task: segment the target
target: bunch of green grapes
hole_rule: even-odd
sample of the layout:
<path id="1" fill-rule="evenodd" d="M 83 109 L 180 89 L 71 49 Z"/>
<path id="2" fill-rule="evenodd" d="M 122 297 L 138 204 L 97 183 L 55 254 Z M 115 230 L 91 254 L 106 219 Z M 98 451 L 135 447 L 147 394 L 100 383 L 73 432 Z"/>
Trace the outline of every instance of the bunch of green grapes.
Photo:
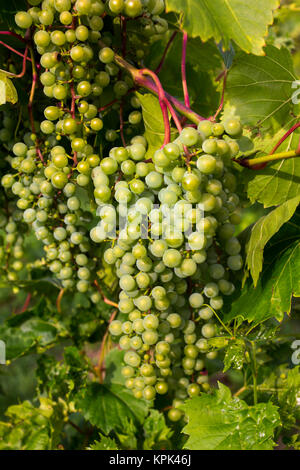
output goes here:
<path id="1" fill-rule="evenodd" d="M 235 235 L 235 225 L 240 224 L 239 199 L 235 192 L 236 178 L 231 169 L 231 159 L 239 153 L 239 145 L 235 139 L 241 135 L 242 129 L 239 121 L 232 119 L 224 123 L 200 122 L 198 129 L 186 127 L 175 141 L 165 146 L 148 159 L 146 139 L 142 136 L 135 136 L 128 147 L 114 147 L 92 172 L 95 199 L 101 221 L 90 232 L 91 239 L 97 244 L 112 239 L 104 254 L 105 262 L 115 266 L 120 286 L 119 306 L 120 317 L 110 324 L 110 333 L 118 339 L 120 348 L 125 351 L 123 373 L 126 378 L 126 385 L 136 396 L 151 400 L 158 394 L 170 394 L 174 399 L 169 415 L 172 420 L 180 419 L 181 413 L 177 407 L 187 396 L 195 396 L 208 387 L 204 358 L 215 358 L 215 353 L 209 352 L 209 339 L 215 336 L 218 330 L 215 313 L 222 309 L 224 296 L 230 296 L 234 291 L 234 274 L 242 268 L 241 246 Z"/>
<path id="2" fill-rule="evenodd" d="M 103 2 L 99 0 L 78 0 L 74 2 L 67 0 L 30 0 L 32 7 L 26 12 L 17 12 L 15 19 L 18 26 L 25 29 L 32 28 L 32 34 L 41 65 L 40 81 L 43 87 L 42 105 L 46 103 L 43 110 L 44 119 L 34 123 L 34 129 L 21 135 L 22 140 L 11 143 L 13 127 L 8 119 L 0 135 L 2 142 L 10 142 L 7 147 L 10 152 L 7 158 L 13 171 L 2 177 L 2 184 L 10 198 L 14 200 L 24 223 L 33 229 L 37 239 L 43 243 L 45 254 L 45 263 L 64 288 L 90 294 L 92 301 L 96 302 L 100 299 L 93 283 L 101 262 L 100 256 L 89 236 L 89 230 L 93 217 L 93 207 L 82 210 L 82 191 L 87 191 L 91 183 L 91 171 L 100 164 L 98 136 L 103 134 L 103 139 L 109 145 L 119 138 L 120 129 L 112 129 L 104 125 L 106 116 L 119 110 L 121 101 L 125 105 L 126 136 L 143 129 L 139 100 L 127 94 L 134 84 L 128 75 L 123 75 L 113 61 L 114 52 L 111 46 L 116 15 L 122 13 L 127 19 L 139 17 L 149 20 L 163 10 L 164 2 L 158 1 L 142 2 L 138 0 L 127 0 L 120 2 Z M 112 98 L 117 102 L 104 113 L 101 110 Z M 100 47 L 98 42 L 101 37 L 105 46 Z"/>
<path id="3" fill-rule="evenodd" d="M 215 352 L 210 351 L 209 340 L 218 333 L 217 312 L 222 309 L 224 297 L 233 294 L 235 276 L 242 267 L 241 246 L 235 235 L 235 227 L 239 222 L 239 199 L 235 192 L 237 182 L 230 162 L 239 152 L 237 138 L 243 133 L 239 121 L 232 119 L 223 122 L 200 121 L 198 128 L 186 127 L 175 140 L 151 155 L 145 138 L 139 100 L 133 94 L 133 79 L 114 63 L 115 50 L 121 47 L 137 62 L 143 57 L 143 41 L 152 41 L 167 31 L 167 23 L 159 16 L 164 10 L 164 2 L 160 0 L 43 0 L 30 0 L 31 9 L 16 14 L 16 22 L 20 28 L 30 28 L 41 65 L 40 81 L 43 89 L 41 105 L 44 118 L 30 129 L 20 133 L 21 138 L 12 142 L 12 127 L 8 122 L 1 139 L 6 145 L 11 170 L 1 180 L 9 201 L 15 201 L 18 221 L 31 229 L 44 246 L 45 258 L 43 262 L 64 287 L 88 294 L 95 303 L 101 297 L 93 285 L 102 262 L 101 247 L 105 243 L 104 262 L 114 266 L 119 282 L 119 316 L 110 324 L 109 331 L 124 352 L 126 385 L 137 398 L 154 399 L 156 395 L 168 395 L 173 400 L 169 416 L 172 421 L 180 420 L 182 414 L 178 407 L 187 396 L 192 397 L 209 388 L 205 360 L 215 358 Z M 19 246 L 18 227 L 9 215 L 4 224 L 9 238 Z M 124 31 L 128 31 L 126 44 L 118 44 L 114 37 L 124 38 Z M 143 28 L 144 35 L 133 53 L 135 43 Z M 118 122 L 121 115 L 124 126 L 111 127 L 112 122 Z M 95 226 L 95 209 L 101 221 Z"/>

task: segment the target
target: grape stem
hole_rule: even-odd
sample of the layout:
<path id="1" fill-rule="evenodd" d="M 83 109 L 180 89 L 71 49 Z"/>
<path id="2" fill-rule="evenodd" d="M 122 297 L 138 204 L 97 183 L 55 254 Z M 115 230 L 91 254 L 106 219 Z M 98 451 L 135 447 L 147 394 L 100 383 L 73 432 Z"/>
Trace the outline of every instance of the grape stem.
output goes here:
<path id="1" fill-rule="evenodd" d="M 167 106 L 169 110 L 173 120 L 177 128 L 179 133 L 181 133 L 182 129 L 182 127 L 179 119 L 174 109 L 171 104 L 168 100 L 166 100 Z"/>
<path id="2" fill-rule="evenodd" d="M 226 68 L 222 74 L 223 80 L 223 85 L 221 99 L 220 104 L 215 114 L 212 118 L 212 121 L 216 121 L 217 116 L 219 115 L 223 108 L 224 104 L 225 93 L 226 85 L 227 81 L 228 71 Z M 218 79 L 217 80 L 218 82 Z"/>
<path id="3" fill-rule="evenodd" d="M 28 110 L 30 121 L 32 132 L 34 134 L 36 134 L 35 129 L 34 119 L 33 112 L 33 104 L 36 87 L 38 79 L 38 77 L 35 60 L 33 51 L 32 47 L 29 47 L 30 55 L 31 55 L 32 73 L 32 82 L 30 94 L 28 104 Z M 45 166 L 45 162 L 37 141 L 35 141 L 36 153 L 39 158 L 43 164 Z"/>
<path id="4" fill-rule="evenodd" d="M 25 58 L 24 57 L 26 52 L 26 49 L 24 54 L 23 54 L 0 40 L 0 44 L 7 48 L 8 49 L 21 57 Z M 26 53 L 26 60 L 31 61 L 31 60 L 27 55 Z M 8 73 L 7 71 L 6 73 Z"/>
<path id="5" fill-rule="evenodd" d="M 23 54 L 19 54 L 23 57 L 22 68 L 21 72 L 18 74 L 16 74 L 3 70 L 0 69 L 0 72 L 3 72 L 13 78 L 21 78 L 25 75 L 26 69 L 26 61 L 28 54 L 28 46 L 26 46 L 25 52 L 23 56 Z M 1 40 L 0 43 L 2 43 L 3 44 Z"/>
<path id="6" fill-rule="evenodd" d="M 182 50 L 181 70 L 182 78 L 182 85 L 183 89 L 185 106 L 190 109 L 190 102 L 187 84 L 186 73 L 186 58 L 187 46 L 188 36 L 186 32 L 183 33 Z"/>
<path id="7" fill-rule="evenodd" d="M 213 308 L 208 304 L 203 304 L 203 306 L 205 306 L 211 309 L 213 313 L 216 317 L 222 326 L 231 337 L 233 337 L 234 336 L 232 331 L 227 327 L 221 319 Z"/>
<path id="8" fill-rule="evenodd" d="M 98 367 L 97 365 L 96 370 L 100 380 L 100 383 L 102 383 L 104 378 L 103 375 L 104 370 L 103 367 L 104 360 L 105 348 L 109 332 L 109 327 L 112 322 L 116 316 L 119 310 L 115 310 L 110 317 L 106 331 L 101 342 L 101 344 L 99 352 Z"/>
<path id="9" fill-rule="evenodd" d="M 157 88 L 158 92 L 158 96 L 159 102 L 163 116 L 165 135 L 163 145 L 163 147 L 170 142 L 171 134 L 169 117 L 168 110 L 168 101 L 165 94 L 164 90 L 159 79 L 156 74 L 152 71 L 148 69 L 144 68 L 146 69 L 141 69 L 140 72 L 143 75 L 147 75 L 151 77 Z"/>
<path id="10" fill-rule="evenodd" d="M 26 44 L 27 43 L 26 39 L 25 39 L 20 35 L 14 32 L 10 31 L 0 31 L 0 35 L 9 35 L 14 37 L 18 39 L 22 42 Z"/>
<path id="11" fill-rule="evenodd" d="M 61 313 L 61 301 L 65 291 L 63 290 L 65 289 L 61 288 L 59 293 L 57 297 L 56 302 L 57 311 L 60 313 Z"/>
<path id="12" fill-rule="evenodd" d="M 122 57 L 115 52 L 114 58 L 114 62 L 119 66 L 127 70 L 131 75 L 136 85 L 144 88 L 153 94 L 158 96 L 158 90 L 155 83 L 153 81 L 146 78 L 140 69 L 138 69 L 134 66 L 128 62 Z M 180 101 L 165 91 L 165 96 L 179 113 L 184 116 L 188 118 L 192 123 L 197 124 L 206 118 L 199 115 L 195 112 L 187 107 Z M 105 47 L 105 45 L 102 41 L 98 41 L 101 47 Z"/>
<path id="13" fill-rule="evenodd" d="M 252 169 L 261 169 L 261 165 L 264 164 L 275 161 L 287 159 L 298 157 L 300 156 L 300 151 L 296 151 L 292 150 L 293 151 L 282 152 L 280 153 L 267 155 L 265 156 L 252 159 L 244 158 L 246 159 L 233 159 L 233 161 L 244 167 Z M 254 167 L 259 166 L 259 168 Z"/>
<path id="14" fill-rule="evenodd" d="M 275 146 L 270 153 L 270 155 L 274 154 L 276 151 L 280 146 L 295 130 L 300 127 L 300 122 L 298 122 L 290 129 L 284 135 Z"/>
<path id="15" fill-rule="evenodd" d="M 123 109 L 124 105 L 122 100 L 121 102 L 119 111 L 120 119 L 120 134 L 123 146 L 126 147 L 126 143 L 124 135 L 124 122 L 123 113 Z"/>
<path id="16" fill-rule="evenodd" d="M 163 55 L 159 64 L 155 71 L 156 74 L 159 74 L 164 64 L 167 54 L 169 50 L 169 49 L 178 33 L 177 31 L 174 31 L 169 40 L 165 48 Z"/>
<path id="17" fill-rule="evenodd" d="M 98 112 L 102 112 L 111 107 L 111 106 L 119 101 L 119 99 L 115 99 L 113 100 L 107 104 L 99 108 L 98 107 Z"/>
<path id="18" fill-rule="evenodd" d="M 108 299 L 104 294 L 97 280 L 95 280 L 94 283 L 104 302 L 105 303 L 108 305 L 112 306 L 116 308 L 118 308 L 118 304 Z"/>
<path id="19" fill-rule="evenodd" d="M 121 28 L 122 46 L 122 54 L 125 58 L 126 54 L 127 36 L 127 18 L 122 16 L 121 17 Z"/>
<path id="20" fill-rule="evenodd" d="M 30 294 L 32 293 L 28 293 L 28 295 L 27 295 L 24 303 L 20 310 L 15 312 L 15 314 L 19 314 L 24 313 L 27 309 L 30 303 L 32 295 Z"/>

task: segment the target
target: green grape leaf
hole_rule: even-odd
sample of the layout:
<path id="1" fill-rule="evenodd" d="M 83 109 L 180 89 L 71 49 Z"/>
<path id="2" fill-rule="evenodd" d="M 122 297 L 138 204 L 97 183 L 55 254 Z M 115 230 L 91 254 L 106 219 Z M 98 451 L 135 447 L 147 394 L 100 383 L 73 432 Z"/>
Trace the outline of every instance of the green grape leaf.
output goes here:
<path id="1" fill-rule="evenodd" d="M 265 168 L 259 171 L 251 171 L 247 170 L 243 173 L 248 196 L 251 202 L 259 202 L 266 207 L 271 207 L 279 205 L 290 199 L 300 195 L 300 157 L 289 159 L 271 163 Z M 254 149 L 259 151 L 258 156 L 268 154 L 290 127 L 291 127 L 298 121 L 295 117 L 286 123 L 286 127 L 277 132 L 273 137 L 266 135 L 262 141 L 260 137 L 253 140 Z M 300 132 L 298 128 L 279 148 L 277 152 L 283 152 L 296 149 L 300 138 Z"/>
<path id="2" fill-rule="evenodd" d="M 46 398 L 40 398 L 40 407 L 36 408 L 29 401 L 25 401 L 21 404 L 9 406 L 5 413 L 9 422 L 0 422 L 0 450 L 50 450 L 52 446 L 54 434 L 61 428 L 58 425 L 55 432 L 51 425 L 51 419 L 57 414 L 54 408 L 54 403 L 50 400 Z"/>
<path id="3" fill-rule="evenodd" d="M 96 441 L 87 449 L 90 450 L 95 450 L 93 451 L 100 450 L 118 450 L 118 446 L 114 439 L 112 439 L 106 436 L 101 435 L 101 437 L 100 441 Z"/>
<path id="4" fill-rule="evenodd" d="M 144 432 L 145 438 L 143 445 L 143 449 L 146 450 L 165 448 L 167 444 L 173 433 L 170 429 L 166 424 L 165 420 L 164 415 L 157 410 L 153 409 L 145 421 L 143 425 Z"/>
<path id="5" fill-rule="evenodd" d="M 230 40 L 233 40 L 240 48 L 249 53 L 262 55 L 268 27 L 273 21 L 273 10 L 279 6 L 279 0 L 253 0 L 249 9 L 249 4 L 238 0 L 215 0 L 212 2 L 208 0 L 166 0 L 166 7 L 167 11 L 174 11 L 183 15 L 182 25 L 184 30 L 192 37 L 199 36 L 204 42 L 213 37 L 217 43 L 222 40 L 225 48 L 228 47 Z"/>
<path id="6" fill-rule="evenodd" d="M 144 123 L 145 127 L 145 137 L 148 143 L 148 150 L 146 155 L 148 159 L 152 157 L 156 150 L 160 149 L 162 145 L 164 140 L 165 130 L 162 112 L 160 106 L 158 99 L 154 96 L 150 94 L 144 94 L 136 93 L 141 103 Z M 172 132 L 172 140 L 174 140 L 177 132 Z"/>
<path id="7" fill-rule="evenodd" d="M 237 398 L 232 398 L 229 388 L 219 382 L 219 389 L 215 391 L 213 395 L 204 394 L 186 401 L 182 408 L 186 415 L 189 423 L 184 427 L 183 432 L 188 435 L 188 439 L 184 446 L 185 448 L 194 450 L 272 450 L 276 443 L 273 441 L 275 429 L 280 425 L 279 415 L 277 409 L 271 402 L 250 406 L 245 402 Z"/>
<path id="8" fill-rule="evenodd" d="M 14 104 L 18 101 L 18 94 L 16 89 L 13 83 L 8 76 L 4 71 L 0 71 L 0 105 L 4 104 L 7 102 Z"/>
<path id="9" fill-rule="evenodd" d="M 245 343 L 243 340 L 239 340 L 231 341 L 227 348 L 224 359 L 224 367 L 223 372 L 225 372 L 232 367 L 235 369 L 239 370 L 242 368 L 245 361 L 245 352 L 246 348 Z"/>
<path id="10" fill-rule="evenodd" d="M 148 413 L 148 409 L 149 405 L 142 399 L 136 399 L 131 392 L 121 385 L 112 383 L 110 385 L 91 383 L 78 393 L 77 400 L 77 406 L 82 412 L 85 418 L 100 429 L 106 434 L 113 430 L 122 430 L 129 418 L 136 423 L 142 424 Z"/>
<path id="11" fill-rule="evenodd" d="M 112 383 L 123 385 L 125 384 L 125 379 L 121 372 L 122 368 L 125 364 L 123 360 L 124 356 L 124 351 L 114 348 L 105 356 L 105 366 L 106 370 L 104 382 L 108 385 Z"/>
<path id="12" fill-rule="evenodd" d="M 263 254 L 264 248 L 267 243 L 280 228 L 292 217 L 300 202 L 300 196 L 289 200 L 270 212 L 265 216 L 260 218 L 252 228 L 250 239 L 246 248 L 247 254 L 246 262 L 252 276 L 254 284 L 256 287 L 263 264 Z"/>
<path id="13" fill-rule="evenodd" d="M 47 321 L 38 318 L 38 311 L 33 309 L 8 319 L 4 324 L 0 326 L 0 339 L 5 343 L 6 351 L 6 359 L 11 360 L 30 353 L 37 350 L 41 352 L 53 346 L 59 339 L 67 336 L 67 332 L 62 325 L 58 323 L 55 319 Z"/>
<path id="14" fill-rule="evenodd" d="M 257 126 L 268 127 L 275 119 L 280 125 L 285 125 L 289 114 L 294 108 L 293 101 L 293 93 L 292 84 L 296 81 L 291 54 L 286 48 L 279 49 L 270 45 L 264 49 L 265 55 L 260 57 L 242 52 L 237 53 L 232 66 L 228 75 L 226 90 L 226 101 L 230 106 L 234 108 L 236 113 L 244 124 L 252 126 Z"/>
<path id="15" fill-rule="evenodd" d="M 285 224 L 266 246 L 264 269 L 255 288 L 249 278 L 240 293 L 235 294 L 239 297 L 232 301 L 228 311 L 225 315 L 225 321 L 229 321 L 239 317 L 246 321 L 258 324 L 270 318 L 275 317 L 278 321 L 282 321 L 285 313 L 289 314 L 291 310 L 291 302 L 292 296 L 296 297 L 300 297 L 300 239 L 299 235 L 300 231 L 300 214 L 296 213 L 293 218 Z"/>

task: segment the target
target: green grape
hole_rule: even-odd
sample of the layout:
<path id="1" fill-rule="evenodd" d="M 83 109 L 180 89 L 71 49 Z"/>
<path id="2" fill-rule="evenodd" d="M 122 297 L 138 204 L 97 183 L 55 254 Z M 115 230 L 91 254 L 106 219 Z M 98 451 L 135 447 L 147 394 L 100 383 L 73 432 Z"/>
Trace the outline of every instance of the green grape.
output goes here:
<path id="1" fill-rule="evenodd" d="M 114 53 L 112 49 L 108 47 L 105 47 L 101 49 L 99 53 L 99 60 L 103 63 L 108 64 L 112 62 L 114 58 Z"/>
<path id="2" fill-rule="evenodd" d="M 228 120 L 224 122 L 224 124 L 225 132 L 229 135 L 233 137 L 240 137 L 240 136 L 242 133 L 242 127 L 240 121 L 236 119 L 228 119 Z"/>
<path id="3" fill-rule="evenodd" d="M 191 127 L 186 127 L 188 128 L 183 129 L 179 137 L 182 144 L 188 146 L 188 147 L 196 145 L 199 139 L 199 134 L 196 129 L 195 129 Z"/>
<path id="4" fill-rule="evenodd" d="M 135 17 L 141 14 L 142 12 L 142 5 L 141 0 L 125 0 L 124 5 L 124 11 L 127 16 L 131 17 Z"/>
<path id="5" fill-rule="evenodd" d="M 15 14 L 15 21 L 18 26 L 23 29 L 29 29 L 32 24 L 32 17 L 27 12 L 21 11 Z"/>

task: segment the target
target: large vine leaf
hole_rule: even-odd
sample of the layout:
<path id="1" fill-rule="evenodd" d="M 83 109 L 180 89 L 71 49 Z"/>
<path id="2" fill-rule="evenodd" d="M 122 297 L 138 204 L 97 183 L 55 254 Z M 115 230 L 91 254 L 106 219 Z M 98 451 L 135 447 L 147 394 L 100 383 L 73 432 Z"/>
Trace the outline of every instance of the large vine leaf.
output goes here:
<path id="1" fill-rule="evenodd" d="M 160 107 L 159 100 L 154 96 L 150 94 L 146 94 L 136 93 L 141 103 L 144 123 L 145 127 L 145 137 L 148 143 L 148 147 L 147 156 L 151 158 L 156 150 L 158 150 L 162 146 L 164 139 L 165 133 L 165 129 L 162 112 Z M 172 141 L 175 137 L 175 131 L 172 134 Z"/>
<path id="2" fill-rule="evenodd" d="M 64 326 L 53 321 L 45 321 L 39 318 L 34 318 L 34 310 L 31 317 L 31 312 L 18 315 L 18 317 L 9 319 L 4 325 L 0 326 L 0 339 L 5 343 L 6 355 L 6 359 L 9 360 L 15 359 L 38 350 L 40 352 L 52 347 L 57 343 L 59 339 L 68 336 Z"/>
<path id="3" fill-rule="evenodd" d="M 285 313 L 290 313 L 292 296 L 296 297 L 300 297 L 300 214 L 296 213 L 292 219 L 284 225 L 281 229 L 271 240 L 266 247 L 265 252 L 265 268 L 255 288 L 249 279 L 236 300 L 231 303 L 229 312 L 225 316 L 225 321 L 229 321 L 239 317 L 246 321 L 258 324 L 274 316 L 280 322 L 283 318 Z"/>
<path id="4" fill-rule="evenodd" d="M 260 272 L 262 271 L 263 261 L 263 254 L 264 248 L 267 243 L 273 236 L 283 225 L 286 222 L 292 217 L 300 202 L 300 196 L 289 200 L 275 209 L 265 216 L 259 219 L 252 229 L 250 239 L 246 249 L 247 253 L 246 261 L 254 282 L 255 287 L 256 286 L 259 278 Z"/>
<path id="5" fill-rule="evenodd" d="M 286 124 L 288 114 L 293 110 L 294 105 L 292 101 L 294 90 L 293 92 L 292 85 L 296 78 L 293 67 L 292 57 L 288 49 L 284 48 L 279 49 L 270 45 L 264 49 L 265 55 L 260 57 L 242 52 L 237 53 L 229 73 L 226 88 L 226 101 L 234 108 L 244 124 L 254 126 L 269 126 L 273 119 L 282 125 Z"/>
<path id="6" fill-rule="evenodd" d="M 20 404 L 11 406 L 6 410 L 5 414 L 9 420 L 8 422 L 0 421 L 0 450 L 51 450 L 55 431 L 52 428 L 50 420 L 55 413 L 54 406 L 55 404 L 46 398 L 40 398 L 40 407 L 34 407 L 28 400 Z M 61 428 L 58 426 L 57 431 Z"/>
<path id="7" fill-rule="evenodd" d="M 143 450 L 163 449 L 170 445 L 169 440 L 173 433 L 167 425 L 163 414 L 157 410 L 152 409 L 149 415 L 145 421 L 143 427 L 145 438 L 143 445 Z"/>
<path id="8" fill-rule="evenodd" d="M 136 423 L 142 424 L 148 413 L 148 405 L 144 400 L 136 399 L 129 390 L 122 385 L 112 383 L 109 385 L 93 383 L 83 388 L 77 398 L 77 404 L 86 419 L 99 428 L 106 434 L 113 430 L 121 430 L 125 428 L 129 418 Z"/>
<path id="9" fill-rule="evenodd" d="M 212 395 L 203 394 L 187 401 L 182 407 L 185 412 L 188 419 L 188 423 L 183 430 L 189 437 L 184 447 L 193 450 L 272 450 L 275 444 L 273 440 L 275 430 L 280 424 L 279 414 L 276 407 L 271 403 L 263 403 L 253 406 L 248 406 L 247 403 L 237 398 L 232 398 L 229 388 L 219 382 L 219 389 L 215 391 Z"/>
<path id="10" fill-rule="evenodd" d="M 203 41 L 213 38 L 218 42 L 222 40 L 226 49 L 230 40 L 234 40 L 239 47 L 248 53 L 263 54 L 263 47 L 265 43 L 264 37 L 266 36 L 268 27 L 273 21 L 273 10 L 279 6 L 279 0 L 253 0 L 250 7 L 248 3 L 241 0 L 214 0 L 213 2 L 209 0 L 166 0 L 167 11 L 173 11 L 183 14 L 183 28 L 193 37 L 200 36 Z"/>
<path id="11" fill-rule="evenodd" d="M 18 94 L 16 89 L 12 81 L 11 81 L 6 73 L 2 71 L 0 71 L 0 105 L 4 104 L 7 102 L 14 104 L 18 101 Z"/>

